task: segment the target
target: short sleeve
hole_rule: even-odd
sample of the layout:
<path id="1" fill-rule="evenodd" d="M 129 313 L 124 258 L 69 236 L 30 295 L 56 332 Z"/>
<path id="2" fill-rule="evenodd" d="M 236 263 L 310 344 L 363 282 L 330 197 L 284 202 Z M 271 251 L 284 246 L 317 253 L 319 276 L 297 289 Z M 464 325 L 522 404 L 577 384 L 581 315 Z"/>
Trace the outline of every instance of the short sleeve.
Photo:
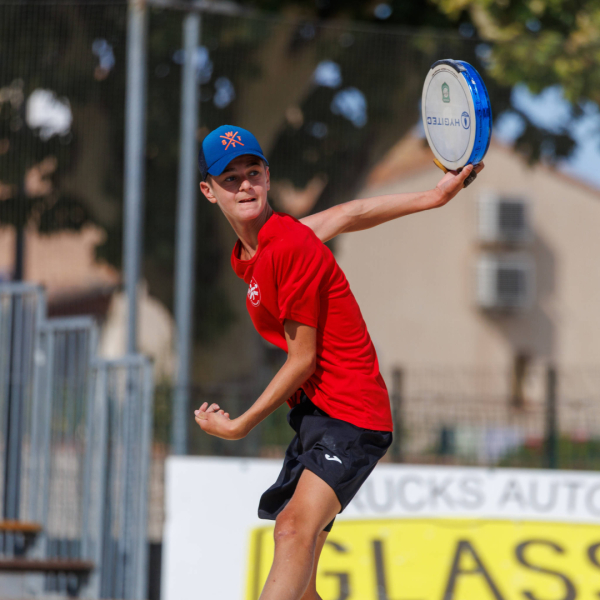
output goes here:
<path id="1" fill-rule="evenodd" d="M 319 320 L 322 286 L 326 271 L 324 252 L 319 247 L 320 242 L 310 240 L 307 244 L 294 243 L 289 241 L 284 242 L 275 256 L 275 270 L 279 315 L 279 319 L 282 324 L 286 319 L 297 321 L 303 324 L 316 328 Z"/>

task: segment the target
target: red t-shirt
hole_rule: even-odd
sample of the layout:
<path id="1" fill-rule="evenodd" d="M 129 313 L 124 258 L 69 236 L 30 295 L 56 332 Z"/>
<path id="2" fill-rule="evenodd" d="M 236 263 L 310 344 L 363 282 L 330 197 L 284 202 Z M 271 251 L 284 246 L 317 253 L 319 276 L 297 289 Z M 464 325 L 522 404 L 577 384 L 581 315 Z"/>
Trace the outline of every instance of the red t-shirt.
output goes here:
<path id="1" fill-rule="evenodd" d="M 241 242 L 237 241 L 232 254 L 232 265 L 237 275 L 249 284 L 247 296 L 247 307 L 254 325 L 263 338 L 287 352 L 283 323 L 287 318 L 317 329 L 317 356 L 315 373 L 303 384 L 302 389 L 314 404 L 333 417 L 367 429 L 389 431 L 393 430 L 388 392 L 380 372 L 376 353 L 357 303 L 350 289 L 347 279 L 330 251 L 316 236 L 312 230 L 289 215 L 275 212 L 258 233 L 258 248 L 253 258 L 247 261 L 240 260 Z M 297 395 L 287 402 L 292 406 L 297 399 Z"/>

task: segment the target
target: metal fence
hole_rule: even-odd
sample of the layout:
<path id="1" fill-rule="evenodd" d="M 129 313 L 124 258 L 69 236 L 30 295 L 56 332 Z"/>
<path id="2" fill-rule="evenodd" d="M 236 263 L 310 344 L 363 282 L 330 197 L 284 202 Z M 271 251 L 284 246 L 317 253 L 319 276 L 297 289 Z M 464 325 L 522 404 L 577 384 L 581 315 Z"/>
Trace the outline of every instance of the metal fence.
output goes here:
<path id="1" fill-rule="evenodd" d="M 147 578 L 147 508 L 152 422 L 153 384 L 151 365 L 145 357 L 135 355 L 112 361 L 97 361 L 92 372 L 94 396 L 98 400 L 92 420 L 94 424 L 90 432 L 90 453 L 100 458 L 87 475 L 91 492 L 91 504 L 88 515 L 90 526 L 86 540 L 85 550 L 90 552 L 95 562 L 103 566 L 92 579 L 92 597 L 111 598 L 145 598 Z"/>
<path id="2" fill-rule="evenodd" d="M 0 461 L 0 483 L 2 490 L 0 501 L 2 518 L 6 520 L 16 520 L 21 512 L 25 518 L 31 517 L 33 492 L 37 483 L 34 469 L 30 469 L 30 462 L 35 464 L 37 457 L 30 451 L 32 438 L 37 442 L 39 436 L 37 431 L 29 431 L 35 435 L 26 435 L 27 426 L 34 421 L 31 413 L 37 393 L 34 382 L 34 359 L 39 349 L 38 327 L 41 323 L 45 312 L 44 298 L 39 287 L 28 284 L 0 284 L 0 450 L 6 459 Z M 14 535 L 5 535 L 3 549 L 6 554 L 14 552 Z M 26 452 L 21 452 L 21 444 L 26 447 Z"/>
<path id="3" fill-rule="evenodd" d="M 88 437 L 93 425 L 91 418 L 94 399 L 90 394 L 90 365 L 96 350 L 97 334 L 95 323 L 91 318 L 81 317 L 44 320 L 37 327 L 38 342 L 34 359 L 34 385 L 36 390 L 28 417 L 25 421 L 23 455 L 29 454 L 30 474 L 29 480 L 36 483 L 29 493 L 29 519 L 42 527 L 34 555 L 39 560 L 77 561 L 91 558 L 85 550 L 86 526 L 88 522 L 85 511 L 90 501 L 90 487 L 84 476 L 90 472 L 94 457 L 90 451 Z M 82 582 L 74 573 L 59 573 L 47 574 L 42 588 L 49 592 L 72 593 L 77 590 Z"/>
<path id="4" fill-rule="evenodd" d="M 396 434 L 386 460 L 414 463 L 577 469 L 597 469 L 600 465 L 600 368 L 537 364 L 527 368 L 522 394 L 515 391 L 515 374 L 511 369 L 442 367 L 397 369 L 387 381 L 394 415 Z M 251 433 L 255 439 L 229 442 L 203 435 L 191 417 L 192 411 L 203 402 L 215 402 L 236 416 L 249 407 L 261 391 L 253 381 L 247 380 L 219 386 L 197 387 L 192 390 L 189 409 L 189 450 L 191 454 L 277 457 L 282 456 L 293 433 L 286 422 L 287 407 L 283 406 Z M 154 437 L 156 443 L 162 447 L 169 445 L 172 388 L 161 385 L 156 394 Z"/>
<path id="5" fill-rule="evenodd" d="M 26 284 L 0 284 L 0 413 L 2 417 L 0 463 L 3 469 L 1 507 L 4 521 L 20 523 L 14 532 L 3 532 L 0 560 L 19 558 L 25 561 L 21 570 L 27 570 L 27 561 L 37 561 L 37 570 L 47 574 L 28 575 L 29 587 L 41 595 L 56 593 L 101 598 L 144 599 L 147 595 L 147 503 L 153 407 L 153 379 L 151 362 L 143 356 L 133 355 L 110 361 L 96 358 L 97 330 L 93 319 L 86 317 L 45 319 L 45 293 L 37 286 Z M 33 544 L 30 535 L 23 535 L 28 525 L 41 528 Z"/>
<path id="6" fill-rule="evenodd" d="M 91 454 L 87 449 L 86 435 L 90 428 L 89 368 L 98 341 L 94 321 L 88 318 L 67 319 L 54 319 L 42 322 L 38 328 L 39 344 L 34 358 L 37 389 L 26 424 L 30 426 L 31 431 L 26 433 L 27 447 L 31 455 L 31 478 L 39 487 L 39 494 L 30 493 L 32 518 L 44 526 L 43 556 L 51 553 L 48 547 L 49 540 L 57 540 L 50 545 L 60 546 L 59 539 L 80 539 L 82 532 L 81 504 L 86 505 L 88 499 L 84 498 L 82 503 L 83 473 L 90 471 Z M 71 557 L 67 548 L 56 548 L 57 557 Z"/>
<path id="7" fill-rule="evenodd" d="M 515 385 L 515 373 L 507 369 L 472 369 L 441 368 L 396 370 L 392 379 L 392 402 L 396 419 L 397 435 L 392 450 L 392 458 L 406 462 L 573 469 L 595 469 L 599 467 L 600 421 L 597 415 L 600 402 L 600 388 L 596 384 L 600 376 L 599 368 L 577 368 L 547 364 L 539 364 L 528 368 L 521 385 Z"/>

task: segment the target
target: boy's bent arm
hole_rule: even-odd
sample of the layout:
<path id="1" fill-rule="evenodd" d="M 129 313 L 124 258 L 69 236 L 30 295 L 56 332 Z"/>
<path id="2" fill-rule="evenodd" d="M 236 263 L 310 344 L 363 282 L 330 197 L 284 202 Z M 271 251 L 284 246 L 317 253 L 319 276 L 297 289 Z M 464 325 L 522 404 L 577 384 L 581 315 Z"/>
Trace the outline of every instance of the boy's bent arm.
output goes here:
<path id="1" fill-rule="evenodd" d="M 434 189 L 423 192 L 393 194 L 355 200 L 335 206 L 329 209 L 301 219 L 302 223 L 311 228 L 320 240 L 325 242 L 342 233 L 364 230 L 403 216 L 443 206 L 453 198 L 464 187 L 464 181 L 474 169 L 470 164 L 459 173 L 447 172 Z M 474 167 L 476 172 L 481 171 L 485 165 L 481 163 Z"/>
<path id="2" fill-rule="evenodd" d="M 227 439 L 240 439 L 249 433 L 252 429 L 291 397 L 314 372 L 316 365 L 316 329 L 292 320 L 285 320 L 284 325 L 285 335 L 288 346 L 288 357 L 285 363 L 275 376 L 261 395 L 247 411 L 238 418 L 231 420 L 224 414 L 216 412 L 196 411 L 196 421 L 204 431 L 210 434 Z"/>
<path id="3" fill-rule="evenodd" d="M 285 335 L 288 346 L 288 357 L 284 364 L 255 403 L 240 417 L 246 434 L 291 397 L 314 372 L 316 367 L 317 329 L 291 320 L 286 320 L 284 324 Z"/>

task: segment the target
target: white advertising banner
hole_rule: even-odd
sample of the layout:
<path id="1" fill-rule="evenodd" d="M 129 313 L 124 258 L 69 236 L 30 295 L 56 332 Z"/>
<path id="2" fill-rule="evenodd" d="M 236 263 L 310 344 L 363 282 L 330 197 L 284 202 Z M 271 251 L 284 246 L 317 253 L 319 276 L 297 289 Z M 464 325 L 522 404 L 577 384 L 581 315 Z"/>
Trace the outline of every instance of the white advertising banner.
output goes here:
<path id="1" fill-rule="evenodd" d="M 344 513 L 338 517 L 321 560 L 318 587 L 323 600 L 396 600 L 401 597 L 419 600 L 505 600 L 519 597 L 531 600 L 573 600 L 600 596 L 600 474 L 584 472 L 420 466 L 380 464 Z M 168 460 L 166 475 L 166 518 L 163 555 L 163 600 L 257 600 L 272 558 L 272 522 L 257 519 L 258 498 L 276 479 L 282 463 L 278 460 L 173 457 Z"/>

